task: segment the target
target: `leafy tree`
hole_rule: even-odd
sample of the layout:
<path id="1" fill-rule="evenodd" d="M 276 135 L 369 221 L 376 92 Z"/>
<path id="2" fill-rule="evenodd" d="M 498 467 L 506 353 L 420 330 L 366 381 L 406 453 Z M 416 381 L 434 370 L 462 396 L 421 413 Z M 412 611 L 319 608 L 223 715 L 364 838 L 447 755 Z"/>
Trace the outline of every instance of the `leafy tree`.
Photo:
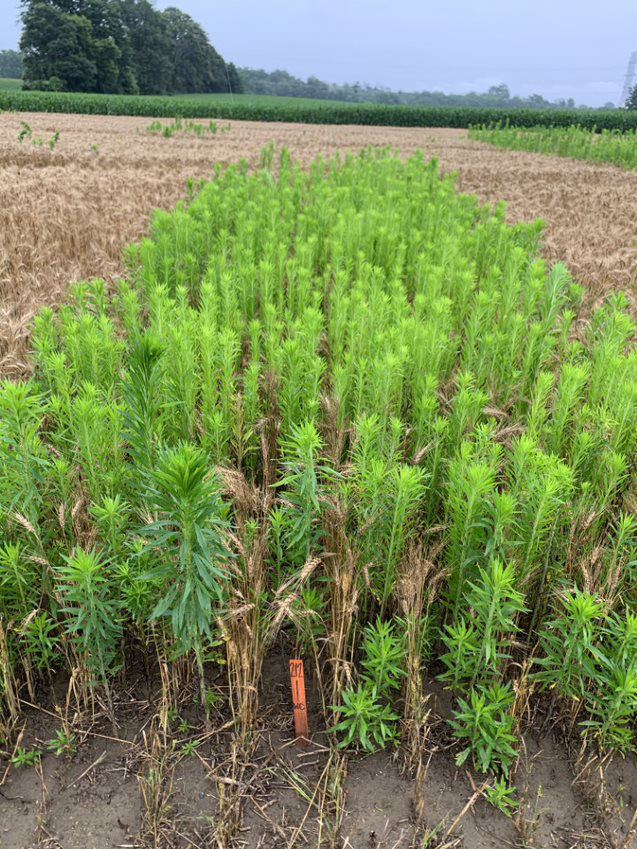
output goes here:
<path id="1" fill-rule="evenodd" d="M 330 89 L 328 84 L 313 76 L 309 76 L 306 85 L 308 92 L 308 96 L 313 98 L 322 99 L 328 99 L 330 95 Z"/>
<path id="2" fill-rule="evenodd" d="M 47 87 L 50 79 L 61 80 L 65 88 L 71 91 L 95 91 L 98 77 L 97 65 L 93 53 L 93 43 L 90 20 L 81 16 L 67 13 L 58 6 L 39 0 L 28 3 L 22 15 L 23 27 L 20 46 L 23 55 L 25 87 Z"/>
<path id="3" fill-rule="evenodd" d="M 120 0 L 122 17 L 129 33 L 129 39 L 135 76 L 139 91 L 144 94 L 163 94 L 170 91 L 172 74 L 171 42 L 163 15 L 156 11 L 148 0 Z"/>
<path id="4" fill-rule="evenodd" d="M 15 79 L 20 79 L 22 76 L 22 56 L 18 51 L 12 50 L 0 50 L 0 77 Z"/>
<path id="5" fill-rule="evenodd" d="M 62 88 L 72 91 L 88 91 L 126 93 L 135 93 L 137 89 L 127 28 L 123 19 L 119 0 L 36 0 L 23 3 L 23 31 L 20 44 L 24 55 L 24 77 L 27 87 L 59 87 L 51 81 L 60 79 Z"/>
<path id="6" fill-rule="evenodd" d="M 629 110 L 637 110 L 637 84 L 631 90 L 625 104 L 625 108 Z"/>
<path id="7" fill-rule="evenodd" d="M 228 90 L 225 62 L 210 43 L 204 30 L 187 14 L 174 7 L 169 7 L 162 14 L 172 46 L 173 67 L 171 85 L 171 90 L 178 93 L 189 92 L 219 92 Z"/>
<path id="8" fill-rule="evenodd" d="M 97 91 L 105 93 L 137 93 L 138 89 L 133 63 L 133 57 L 128 28 L 124 19 L 121 0 L 76 0 L 77 13 L 90 20 L 93 43 L 93 55 L 97 69 Z"/>
<path id="9" fill-rule="evenodd" d="M 232 63 L 228 63 L 226 66 L 227 79 L 228 83 L 228 91 L 231 93 L 242 93 L 244 89 L 242 81 L 236 66 Z"/>
<path id="10" fill-rule="evenodd" d="M 24 87 L 107 93 L 128 93 L 161 94 L 176 92 L 200 92 L 241 91 L 241 81 L 235 67 L 228 65 L 210 43 L 205 31 L 188 15 L 173 7 L 161 12 L 156 10 L 149 0 L 22 0 L 23 31 L 21 45 L 24 56 Z"/>
<path id="11" fill-rule="evenodd" d="M 502 84 L 491 86 L 488 91 L 488 94 L 500 100 L 506 101 L 510 100 L 511 96 L 509 88 L 506 83 L 500 83 Z"/>

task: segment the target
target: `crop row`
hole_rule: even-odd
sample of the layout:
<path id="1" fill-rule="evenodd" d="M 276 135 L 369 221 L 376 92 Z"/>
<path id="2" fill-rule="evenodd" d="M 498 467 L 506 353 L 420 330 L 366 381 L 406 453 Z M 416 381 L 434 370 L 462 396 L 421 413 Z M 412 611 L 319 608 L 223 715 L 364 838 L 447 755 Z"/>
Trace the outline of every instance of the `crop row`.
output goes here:
<path id="1" fill-rule="evenodd" d="M 447 127 L 466 128 L 473 125 L 486 125 L 498 121 L 509 122 L 510 126 L 528 127 L 543 125 L 562 127 L 577 125 L 590 129 L 614 129 L 624 131 L 637 128 L 637 112 L 629 111 L 498 109 L 433 107 L 424 108 L 389 105 L 352 104 L 339 102 L 237 95 L 176 96 L 172 97 L 33 92 L 25 91 L 0 91 L 0 110 L 157 117 L 216 118 L 267 121 L 409 127 Z"/>
<path id="2" fill-rule="evenodd" d="M 469 130 L 469 137 L 501 148 L 542 153 L 616 165 L 627 170 L 637 169 L 637 131 L 633 130 L 625 132 L 605 129 L 598 132 L 579 126 L 565 128 L 545 127 L 522 129 L 498 122 L 487 126 L 474 127 Z"/>
<path id="3" fill-rule="evenodd" d="M 54 668 L 71 674 L 74 696 L 116 711 L 117 685 L 140 660 L 162 670 L 165 704 L 175 703 L 188 680 L 198 680 L 201 703 L 211 709 L 219 700 L 207 673 L 223 661 L 236 731 L 246 741 L 258 724 L 259 686 L 264 655 L 280 630 L 317 676 L 334 742 L 371 749 L 404 740 L 407 752 L 419 751 L 427 710 L 423 681 L 437 676 L 452 693 L 459 762 L 507 776 L 514 761 L 530 691 L 552 693 L 552 715 L 563 714 L 593 748 L 633 749 L 637 701 L 637 589 L 634 455 L 637 447 L 637 354 L 626 299 L 616 295 L 586 323 L 578 315 L 582 293 L 560 264 L 549 271 L 536 256 L 540 225 L 507 226 L 503 208 L 486 209 L 418 155 L 405 162 L 388 152 L 316 163 L 306 173 L 283 151 L 274 176 L 273 150 L 267 149 L 257 174 L 241 165 L 218 171 L 189 207 L 155 214 L 151 237 L 129 250 L 130 277 L 111 298 L 102 280 L 79 284 L 69 305 L 40 313 L 34 329 L 35 374 L 27 383 L 5 382 L 0 391 L 0 667 L 5 723 L 17 720 L 21 687 L 35 700 L 39 685 Z M 499 805 L 513 804 L 503 783 Z"/>

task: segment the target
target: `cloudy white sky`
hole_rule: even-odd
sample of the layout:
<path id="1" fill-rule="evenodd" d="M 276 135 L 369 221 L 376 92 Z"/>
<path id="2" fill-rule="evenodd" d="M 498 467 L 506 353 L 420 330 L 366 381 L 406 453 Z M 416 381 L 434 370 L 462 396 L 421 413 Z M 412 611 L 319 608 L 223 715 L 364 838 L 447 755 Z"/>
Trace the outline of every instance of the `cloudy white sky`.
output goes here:
<path id="1" fill-rule="evenodd" d="M 212 43 L 226 59 L 243 66 L 286 70 L 303 78 L 312 74 L 331 82 L 365 82 L 410 90 L 421 89 L 461 92 L 484 90 L 491 84 L 507 82 L 513 93 L 526 95 L 537 92 L 551 99 L 572 97 L 579 103 L 600 105 L 607 101 L 618 101 L 630 51 L 637 50 L 637 0 L 438 0 L 307 0 L 234 0 L 224 3 L 207 0 L 157 0 L 158 8 L 176 5 L 193 16 L 209 33 Z M 19 39 L 18 0 L 0 0 L 0 49 L 15 47 Z"/>

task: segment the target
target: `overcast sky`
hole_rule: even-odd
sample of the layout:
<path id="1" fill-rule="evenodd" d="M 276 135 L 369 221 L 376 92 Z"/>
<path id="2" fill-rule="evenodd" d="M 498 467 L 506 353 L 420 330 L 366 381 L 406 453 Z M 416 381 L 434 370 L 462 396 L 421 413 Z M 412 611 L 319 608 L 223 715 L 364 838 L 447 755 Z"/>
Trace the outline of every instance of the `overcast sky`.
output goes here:
<path id="1" fill-rule="evenodd" d="M 607 101 L 618 102 L 630 52 L 637 49 L 637 0 L 443 0 L 433 3 L 422 0 L 233 0 L 224 3 L 207 0 L 157 0 L 158 8 L 176 5 L 193 16 L 208 32 L 212 43 L 226 59 L 238 65 L 273 70 L 279 67 L 304 78 L 311 74 L 331 82 L 364 82 L 409 90 L 439 90 L 456 93 L 485 89 L 499 82 L 507 82 L 513 93 L 526 95 L 537 92 L 551 99 L 573 97 L 579 104 L 600 105 Z M 19 40 L 18 0 L 0 0 L 0 48 L 14 48 Z"/>

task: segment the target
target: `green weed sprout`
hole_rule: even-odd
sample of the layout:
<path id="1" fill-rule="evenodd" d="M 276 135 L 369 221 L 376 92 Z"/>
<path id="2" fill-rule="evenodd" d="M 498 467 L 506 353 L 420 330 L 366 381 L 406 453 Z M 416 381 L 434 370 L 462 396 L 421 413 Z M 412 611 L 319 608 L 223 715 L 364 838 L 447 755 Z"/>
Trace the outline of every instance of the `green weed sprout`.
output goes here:
<path id="1" fill-rule="evenodd" d="M 69 757 L 76 753 L 77 747 L 77 739 L 75 733 L 67 733 L 61 729 L 56 732 L 56 736 L 47 742 L 47 750 L 53 753 L 57 757 Z"/>
<path id="2" fill-rule="evenodd" d="M 29 750 L 19 746 L 11 759 L 11 763 L 17 768 L 29 767 L 34 766 L 40 762 L 41 758 L 41 752 L 35 749 Z"/>
<path id="3" fill-rule="evenodd" d="M 367 626 L 364 633 L 363 650 L 365 657 L 362 662 L 362 666 L 365 671 L 364 680 L 379 697 L 389 698 L 392 692 L 399 689 L 405 675 L 406 655 L 404 640 L 394 632 L 394 625 L 390 622 L 383 622 L 379 619 L 373 624 Z"/>
<path id="4" fill-rule="evenodd" d="M 342 694 L 342 705 L 331 708 L 343 715 L 341 721 L 331 728 L 330 732 L 345 735 L 338 743 L 338 748 L 345 748 L 352 745 L 369 752 L 381 749 L 396 741 L 396 724 L 399 718 L 388 705 L 381 704 L 373 688 L 368 685 L 362 685 L 355 689 L 345 689 Z"/>
<path id="5" fill-rule="evenodd" d="M 468 744 L 456 757 L 456 764 L 461 767 L 470 757 L 475 768 L 483 772 L 502 772 L 506 778 L 512 764 L 518 756 L 515 747 L 517 739 L 513 731 L 513 718 L 510 713 L 513 703 L 514 694 L 510 686 L 497 684 L 487 688 L 480 687 L 471 689 L 468 702 L 460 697 L 451 725 L 455 737 Z"/>

